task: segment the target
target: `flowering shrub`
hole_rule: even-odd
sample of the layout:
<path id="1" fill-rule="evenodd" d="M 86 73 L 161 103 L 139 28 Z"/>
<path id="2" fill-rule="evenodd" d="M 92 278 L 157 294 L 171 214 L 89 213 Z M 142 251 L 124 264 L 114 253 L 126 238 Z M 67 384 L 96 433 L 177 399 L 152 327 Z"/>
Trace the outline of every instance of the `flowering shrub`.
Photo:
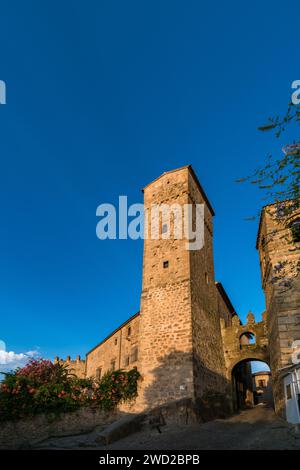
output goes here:
<path id="1" fill-rule="evenodd" d="M 106 373 L 101 380 L 97 382 L 92 379 L 80 379 L 69 372 L 66 366 L 41 359 L 37 360 L 30 360 L 26 366 L 18 369 L 14 372 L 6 373 L 4 381 L 0 385 L 0 421 L 10 420 L 47 412 L 57 413 L 75 410 L 81 406 L 92 406 L 107 410 L 113 409 L 121 402 L 131 400 L 137 396 L 137 382 L 140 376 L 139 372 L 134 369 L 128 372 L 120 370 Z"/>
<path id="2" fill-rule="evenodd" d="M 115 407 L 119 402 L 130 400 L 137 396 L 137 382 L 140 376 L 139 372 L 135 368 L 127 372 L 120 370 L 106 373 L 98 383 L 96 387 L 94 399 L 99 403 L 100 403 L 102 408 L 108 410 Z"/>

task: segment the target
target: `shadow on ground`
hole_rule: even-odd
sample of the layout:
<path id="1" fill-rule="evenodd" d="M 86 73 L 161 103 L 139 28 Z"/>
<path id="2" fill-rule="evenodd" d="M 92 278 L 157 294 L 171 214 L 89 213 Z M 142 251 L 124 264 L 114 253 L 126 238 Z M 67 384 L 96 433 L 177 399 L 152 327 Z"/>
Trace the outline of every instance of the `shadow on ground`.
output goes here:
<path id="1" fill-rule="evenodd" d="M 295 433 L 294 428 L 283 420 L 277 417 L 272 409 L 259 404 L 252 409 L 246 410 L 230 418 L 216 420 L 201 424 L 171 425 L 162 426 L 160 434 L 156 428 L 152 428 L 147 424 L 143 426 L 140 431 L 107 446 L 99 445 L 96 432 L 74 437 L 50 439 L 39 448 L 48 449 L 69 449 L 84 448 L 108 450 L 110 449 L 127 450 L 139 449 L 144 450 L 178 450 L 231 449 L 235 450 L 244 449 L 300 449 L 300 434 Z"/>

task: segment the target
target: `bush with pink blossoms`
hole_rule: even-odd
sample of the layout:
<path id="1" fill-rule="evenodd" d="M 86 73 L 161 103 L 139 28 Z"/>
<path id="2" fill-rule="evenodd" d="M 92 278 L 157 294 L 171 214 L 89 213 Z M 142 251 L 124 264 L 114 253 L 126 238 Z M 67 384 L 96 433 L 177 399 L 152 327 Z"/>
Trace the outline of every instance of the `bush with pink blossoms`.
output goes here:
<path id="1" fill-rule="evenodd" d="M 113 409 L 121 402 L 131 400 L 137 396 L 137 382 L 140 376 L 136 369 L 127 372 L 122 370 L 106 373 L 99 382 L 92 379 L 80 379 L 70 373 L 66 366 L 43 359 L 31 359 L 26 366 L 9 373 L 5 373 L 5 378 L 0 384 L 0 421 L 4 421 L 23 418 L 41 413 L 58 413 L 71 411 L 83 406 L 92 406 L 107 410 Z"/>

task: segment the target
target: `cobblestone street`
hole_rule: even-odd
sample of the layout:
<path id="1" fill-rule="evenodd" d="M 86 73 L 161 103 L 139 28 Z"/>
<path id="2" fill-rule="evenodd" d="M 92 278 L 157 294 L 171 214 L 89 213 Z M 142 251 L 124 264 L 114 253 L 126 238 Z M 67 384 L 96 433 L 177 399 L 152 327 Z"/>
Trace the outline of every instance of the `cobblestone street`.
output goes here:
<path id="1" fill-rule="evenodd" d="M 49 439 L 41 444 L 38 448 L 57 449 L 97 449 L 107 450 L 111 449 L 130 450 L 136 449 L 145 450 L 170 450 L 175 449 L 179 450 L 230 449 L 282 449 L 300 449 L 300 432 L 296 433 L 294 427 L 277 417 L 271 408 L 267 408 L 263 406 L 256 406 L 255 408 L 244 411 L 228 419 L 216 420 L 205 423 L 182 426 L 168 425 L 161 428 L 161 434 L 155 429 L 146 428 L 139 432 L 122 439 L 108 446 L 98 446 L 96 432 L 83 435 Z"/>
<path id="2" fill-rule="evenodd" d="M 277 417 L 271 408 L 266 408 L 263 406 L 256 406 L 255 408 L 244 411 L 228 419 L 212 421 L 204 424 L 192 425 L 184 427 L 166 426 L 162 428 L 162 435 L 155 430 L 141 432 L 114 443 L 108 448 L 115 449 L 192 449 L 198 450 L 205 449 L 300 449 L 300 434 L 295 433 L 294 428 L 284 421 Z"/>

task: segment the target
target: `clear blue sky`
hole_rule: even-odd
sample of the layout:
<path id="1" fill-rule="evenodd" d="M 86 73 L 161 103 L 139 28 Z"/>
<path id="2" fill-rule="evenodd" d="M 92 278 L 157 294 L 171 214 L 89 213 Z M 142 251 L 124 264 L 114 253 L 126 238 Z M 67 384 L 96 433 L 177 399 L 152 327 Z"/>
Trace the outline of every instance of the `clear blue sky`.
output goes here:
<path id="1" fill-rule="evenodd" d="M 97 205 L 103 202 L 116 203 L 119 195 L 127 195 L 132 203 L 142 201 L 141 188 L 163 172 L 187 164 L 192 164 L 215 209 L 215 241 L 216 279 L 221 281 L 243 319 L 250 309 L 259 317 L 264 308 L 255 242 L 258 222 L 246 222 L 245 218 L 257 213 L 262 196 L 255 187 L 233 183 L 235 179 L 247 175 L 262 161 L 267 153 L 281 147 L 269 134 L 258 133 L 257 128 L 270 114 L 284 112 L 290 97 L 292 80 L 300 79 L 299 62 L 299 2 L 253 1 L 247 4 L 240 1 L 215 2 L 185 1 L 26 1 L 1 1 L 1 40 L 0 79 L 7 83 L 7 104 L 0 107 L 0 192 L 0 305 L 1 323 L 0 338 L 6 342 L 7 349 L 20 353 L 38 348 L 44 357 L 84 354 L 114 328 L 138 310 L 141 286 L 142 245 L 140 241 L 99 241 L 95 234 Z"/>

